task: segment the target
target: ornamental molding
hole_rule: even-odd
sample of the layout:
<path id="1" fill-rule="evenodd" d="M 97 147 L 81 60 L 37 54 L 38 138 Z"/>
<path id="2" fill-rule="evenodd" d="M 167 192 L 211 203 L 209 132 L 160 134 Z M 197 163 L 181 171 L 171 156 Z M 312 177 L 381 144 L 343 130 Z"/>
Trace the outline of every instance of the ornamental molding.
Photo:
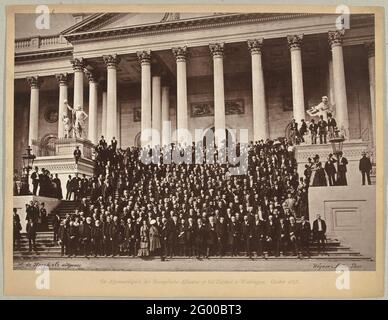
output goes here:
<path id="1" fill-rule="evenodd" d="M 33 89 L 39 89 L 40 85 L 42 84 L 43 80 L 37 76 L 29 76 L 31 77 L 27 77 L 26 79 L 32 90 Z"/>
<path id="2" fill-rule="evenodd" d="M 257 39 L 247 40 L 248 49 L 252 55 L 255 54 L 261 54 L 262 52 L 263 43 L 264 39 L 262 38 Z"/>
<path id="3" fill-rule="evenodd" d="M 15 63 L 18 62 L 23 62 L 35 60 L 45 60 L 59 58 L 68 57 L 73 55 L 73 48 L 68 48 L 70 49 L 56 49 L 44 51 L 34 51 L 26 53 L 16 53 L 15 56 Z"/>
<path id="4" fill-rule="evenodd" d="M 211 53 L 214 59 L 215 58 L 223 58 L 224 54 L 224 43 L 212 43 L 208 45 Z"/>
<path id="5" fill-rule="evenodd" d="M 121 59 L 117 54 L 112 54 L 114 55 L 105 55 L 103 56 L 103 60 L 107 67 L 107 68 L 111 68 L 116 69 L 118 65 L 119 64 Z"/>
<path id="6" fill-rule="evenodd" d="M 345 33 L 345 29 L 340 30 L 330 31 L 328 33 L 328 39 L 330 47 L 332 48 L 336 46 L 342 46 L 343 42 L 343 38 Z"/>
<path id="7" fill-rule="evenodd" d="M 90 27 L 92 30 L 87 31 L 79 28 L 73 33 L 64 31 L 63 35 L 69 42 L 73 43 L 84 40 L 89 41 L 96 38 L 102 39 L 109 38 L 122 37 L 128 35 L 150 35 L 159 33 L 183 31 L 188 30 L 203 29 L 226 26 L 243 24 L 247 24 L 270 21 L 293 19 L 308 16 L 319 16 L 319 14 L 304 13 L 290 14 L 256 13 L 248 13 L 246 14 L 223 14 L 194 19 L 183 19 L 144 25 L 132 26 L 102 30 L 95 30 L 99 27 Z"/>
<path id="8" fill-rule="evenodd" d="M 84 71 L 85 66 L 86 62 L 83 58 L 77 58 L 70 60 L 70 62 L 72 66 L 74 71 L 77 72 Z"/>
<path id="9" fill-rule="evenodd" d="M 176 60 L 176 62 L 185 62 L 188 55 L 187 45 L 182 47 L 176 47 L 172 48 L 173 55 L 175 56 Z"/>
<path id="10" fill-rule="evenodd" d="M 288 35 L 287 38 L 288 46 L 291 51 L 294 50 L 299 50 L 302 44 L 303 36 L 303 34 L 299 34 L 301 35 Z"/>
<path id="11" fill-rule="evenodd" d="M 138 59 L 141 64 L 150 64 L 151 58 L 151 51 L 149 50 L 144 50 L 142 51 L 138 51 L 137 54 Z"/>
<path id="12" fill-rule="evenodd" d="M 61 85 L 67 85 L 69 78 L 69 77 L 68 73 L 58 73 L 60 74 L 55 74 L 55 76 L 60 86 Z"/>

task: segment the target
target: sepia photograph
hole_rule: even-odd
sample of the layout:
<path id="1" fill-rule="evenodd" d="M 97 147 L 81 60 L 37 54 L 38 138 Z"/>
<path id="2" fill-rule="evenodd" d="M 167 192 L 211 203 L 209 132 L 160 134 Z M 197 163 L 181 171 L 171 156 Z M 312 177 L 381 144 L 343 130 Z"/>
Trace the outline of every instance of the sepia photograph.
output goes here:
<path id="1" fill-rule="evenodd" d="M 55 10 L 43 5 L 31 11 L 14 9 L 12 47 L 11 109 L 13 130 L 8 132 L 12 155 L 6 169 L 13 174 L 12 217 L 13 225 L 11 262 L 13 271 L 35 271 L 38 265 L 67 274 L 79 271 L 100 271 L 108 276 L 109 271 L 185 273 L 194 272 L 249 274 L 296 272 L 336 272 L 341 265 L 349 271 L 377 271 L 377 198 L 378 146 L 376 118 L 376 93 L 376 16 L 374 12 L 283 10 L 197 10 L 145 11 L 112 7 L 108 10 Z"/>

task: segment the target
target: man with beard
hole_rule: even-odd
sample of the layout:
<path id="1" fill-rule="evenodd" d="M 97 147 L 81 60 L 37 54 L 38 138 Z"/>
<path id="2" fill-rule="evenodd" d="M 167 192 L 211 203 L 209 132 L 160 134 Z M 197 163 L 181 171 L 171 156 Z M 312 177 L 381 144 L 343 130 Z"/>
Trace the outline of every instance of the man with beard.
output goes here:
<path id="1" fill-rule="evenodd" d="M 231 216 L 231 221 L 228 225 L 228 238 L 231 249 L 232 256 L 238 256 L 238 246 L 241 233 L 240 223 L 238 222 L 237 221 L 235 216 Z"/>
<path id="2" fill-rule="evenodd" d="M 131 221 L 133 220 L 129 218 L 127 220 L 127 224 L 125 225 L 124 234 L 125 242 L 128 254 L 128 256 L 132 255 L 134 257 L 136 256 L 135 239 L 136 234 L 135 225 L 135 221 Z"/>
<path id="3" fill-rule="evenodd" d="M 218 252 L 221 257 L 225 255 L 226 247 L 228 232 L 228 227 L 226 222 L 224 216 L 220 216 L 218 223 L 216 225 L 216 229 L 218 241 Z"/>
<path id="4" fill-rule="evenodd" d="M 206 234 L 207 242 L 207 249 L 206 258 L 207 258 L 211 255 L 215 255 L 217 250 L 218 238 L 217 234 L 215 221 L 213 216 L 210 216 L 208 225 L 206 226 L 207 236 Z"/>
<path id="5" fill-rule="evenodd" d="M 91 240 L 93 248 L 93 251 L 94 257 L 97 257 L 97 255 L 102 255 L 103 251 L 103 228 L 101 224 L 100 225 L 100 220 L 97 220 L 95 221 L 95 225 L 92 229 Z"/>
<path id="6" fill-rule="evenodd" d="M 195 231 L 195 236 L 194 240 L 196 249 L 196 256 L 198 260 L 202 257 L 200 256 L 205 256 L 206 246 L 206 230 L 205 226 L 204 226 L 201 218 L 197 218 L 197 227 Z"/>
<path id="7" fill-rule="evenodd" d="M 246 256 L 250 258 L 251 260 L 252 256 L 252 252 L 251 247 L 253 235 L 253 229 L 251 224 L 247 215 L 245 215 L 243 219 L 244 220 L 242 224 L 242 239 L 246 249 Z"/>
<path id="8" fill-rule="evenodd" d="M 86 219 L 86 223 L 84 223 L 83 228 L 82 240 L 83 244 L 83 250 L 85 257 L 88 257 L 90 253 L 91 254 L 92 234 L 93 225 L 92 227 L 92 221 L 91 217 L 87 217 Z"/>

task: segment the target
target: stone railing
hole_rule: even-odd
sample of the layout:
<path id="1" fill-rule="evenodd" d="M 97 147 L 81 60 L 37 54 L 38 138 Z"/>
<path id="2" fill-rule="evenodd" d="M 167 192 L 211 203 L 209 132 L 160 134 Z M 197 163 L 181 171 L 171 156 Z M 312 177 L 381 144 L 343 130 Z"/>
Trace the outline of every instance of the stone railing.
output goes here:
<path id="1" fill-rule="evenodd" d="M 22 50 L 26 50 L 30 49 L 35 50 L 41 48 L 47 48 L 61 46 L 70 46 L 70 43 L 61 35 L 51 35 L 49 36 L 41 36 L 26 38 L 16 39 L 15 42 L 15 50 L 17 51 Z"/>
<path id="2" fill-rule="evenodd" d="M 52 140 L 48 143 L 43 143 L 38 140 L 32 140 L 32 153 L 38 157 L 53 156 L 73 155 L 75 148 L 78 146 L 81 151 L 81 158 L 93 159 L 94 146 L 89 140 L 80 138 L 57 138 L 54 140 Z"/>

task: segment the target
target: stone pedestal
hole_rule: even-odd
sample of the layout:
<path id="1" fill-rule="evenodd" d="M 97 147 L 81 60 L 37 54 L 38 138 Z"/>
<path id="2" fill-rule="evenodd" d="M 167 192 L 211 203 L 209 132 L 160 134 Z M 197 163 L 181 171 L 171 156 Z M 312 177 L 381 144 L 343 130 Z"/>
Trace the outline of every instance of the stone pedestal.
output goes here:
<path id="1" fill-rule="evenodd" d="M 93 145 L 89 140 L 77 138 L 71 138 L 69 139 L 58 139 L 55 143 L 55 151 L 54 155 L 37 157 L 34 162 L 34 166 L 38 166 L 39 170 L 43 168 L 47 169 L 53 174 L 58 173 L 58 176 L 61 181 L 61 185 L 64 199 L 66 195 L 66 183 L 69 175 L 74 176 L 77 172 L 81 177 L 83 173 L 88 177 L 92 177 L 94 170 L 94 163 L 92 159 Z M 78 162 L 78 164 L 75 163 L 74 155 L 73 154 L 77 145 L 81 151 L 81 157 Z"/>

